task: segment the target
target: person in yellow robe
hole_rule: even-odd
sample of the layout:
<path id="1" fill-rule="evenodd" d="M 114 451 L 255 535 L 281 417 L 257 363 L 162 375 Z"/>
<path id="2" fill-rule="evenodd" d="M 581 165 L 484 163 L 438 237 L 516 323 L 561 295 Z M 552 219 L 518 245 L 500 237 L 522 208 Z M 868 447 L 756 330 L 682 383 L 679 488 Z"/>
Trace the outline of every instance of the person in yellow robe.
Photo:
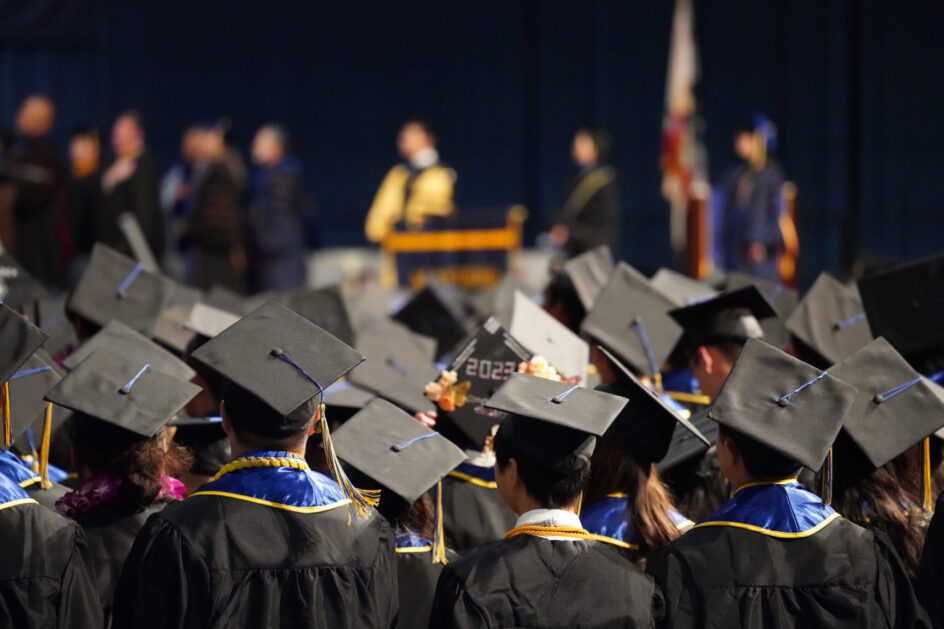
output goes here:
<path id="1" fill-rule="evenodd" d="M 404 161 L 396 165 L 387 173 L 376 194 L 365 221 L 365 235 L 370 242 L 380 242 L 391 232 L 396 224 L 403 221 L 409 229 L 420 229 L 428 218 L 436 216 L 443 217 L 451 215 L 454 211 L 453 192 L 456 176 L 455 171 L 441 163 L 436 148 L 436 137 L 427 123 L 417 120 L 410 120 L 403 125 L 397 139 L 398 152 Z"/>

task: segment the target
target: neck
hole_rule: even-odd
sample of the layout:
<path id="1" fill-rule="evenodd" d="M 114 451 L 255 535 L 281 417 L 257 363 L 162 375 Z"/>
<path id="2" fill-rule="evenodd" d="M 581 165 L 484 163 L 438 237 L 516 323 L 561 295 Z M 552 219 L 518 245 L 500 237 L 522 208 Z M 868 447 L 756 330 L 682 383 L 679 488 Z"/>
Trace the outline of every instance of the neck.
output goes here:
<path id="1" fill-rule="evenodd" d="M 516 514 L 520 516 L 530 511 L 539 510 L 545 510 L 554 509 L 567 512 L 576 513 L 578 501 L 566 506 L 554 507 L 547 506 L 540 503 L 528 494 L 520 496 L 513 508 Z"/>
<path id="2" fill-rule="evenodd" d="M 775 484 L 794 481 L 798 480 L 795 474 L 790 476 L 771 478 L 763 478 L 759 479 L 748 476 L 745 476 L 741 481 L 736 483 L 732 479 L 731 482 L 736 493 L 742 489 L 751 486 Z"/>
<path id="3" fill-rule="evenodd" d="M 244 445 L 231 438 L 229 439 L 233 460 L 241 458 L 253 452 L 270 451 L 274 451 L 285 452 L 305 458 L 304 448 L 293 447 L 289 448 L 282 445 L 277 446 L 273 445 L 272 446 L 252 447 Z"/>

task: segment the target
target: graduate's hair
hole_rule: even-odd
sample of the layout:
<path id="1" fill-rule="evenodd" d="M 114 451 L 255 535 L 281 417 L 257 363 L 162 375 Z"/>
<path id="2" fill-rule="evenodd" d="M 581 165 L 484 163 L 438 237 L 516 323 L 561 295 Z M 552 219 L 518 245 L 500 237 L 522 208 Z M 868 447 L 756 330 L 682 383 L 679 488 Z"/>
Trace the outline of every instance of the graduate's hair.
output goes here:
<path id="1" fill-rule="evenodd" d="M 916 465 L 908 456 L 902 455 L 837 493 L 833 499 L 833 506 L 845 518 L 868 529 L 880 531 L 886 535 L 905 565 L 909 578 L 915 580 L 925 539 L 929 514 L 924 513 L 916 500 L 903 500 L 903 496 L 907 496 L 908 479 L 911 475 L 907 469 Z"/>
<path id="2" fill-rule="evenodd" d="M 585 504 L 604 498 L 609 494 L 619 492 L 627 494 L 631 510 L 629 514 L 639 535 L 640 554 L 644 556 L 658 549 L 679 536 L 679 530 L 667 513 L 674 507 L 672 496 L 653 465 L 639 463 L 625 448 L 619 447 L 616 436 L 607 434 L 599 441 L 591 459 L 591 471 L 584 498 Z"/>
<path id="3" fill-rule="evenodd" d="M 503 471 L 513 457 L 517 463 L 517 471 L 529 495 L 545 508 L 553 509 L 570 506 L 577 502 L 585 487 L 590 474 L 590 461 L 573 473 L 566 474 L 555 470 L 537 461 L 535 456 L 526 445 L 521 443 L 521 438 L 509 438 L 509 432 L 500 428 L 492 441 L 498 468 Z"/>
<path id="4" fill-rule="evenodd" d="M 795 475 L 801 469 L 802 465 L 786 456 L 746 435 L 727 426 L 719 425 L 719 436 L 723 439 L 729 439 L 733 441 L 743 460 L 746 469 L 752 478 L 757 480 L 780 479 Z"/>
<path id="5" fill-rule="evenodd" d="M 280 426 L 284 419 L 281 414 L 257 397 L 238 385 L 224 379 L 221 386 L 222 399 L 234 433 L 240 444 L 253 450 L 284 450 L 296 448 L 300 440 L 306 439 L 312 421 L 307 422 L 302 428 L 288 432 L 266 434 L 259 430 L 259 426 Z"/>
<path id="6" fill-rule="evenodd" d="M 720 470 L 716 447 L 713 445 L 701 455 L 694 457 L 664 472 L 663 478 L 674 494 L 678 510 L 692 520 L 697 522 L 716 512 L 721 505 L 729 498 L 728 484 Z"/>
<path id="7" fill-rule="evenodd" d="M 148 438 L 92 416 L 76 412 L 68 421 L 66 425 L 73 448 L 77 468 L 87 468 L 92 474 L 107 473 L 121 480 L 119 499 L 121 506 L 133 511 L 154 503 L 162 488 L 161 476 L 177 476 L 191 468 L 192 458 L 187 449 L 169 439 L 163 430 L 153 437 Z"/>
<path id="8" fill-rule="evenodd" d="M 564 324 L 574 333 L 579 334 L 580 325 L 586 316 L 587 312 L 580 299 L 572 281 L 566 273 L 559 271 L 554 274 L 544 293 L 544 299 L 545 309 L 548 310 L 559 304 L 568 320 Z"/>

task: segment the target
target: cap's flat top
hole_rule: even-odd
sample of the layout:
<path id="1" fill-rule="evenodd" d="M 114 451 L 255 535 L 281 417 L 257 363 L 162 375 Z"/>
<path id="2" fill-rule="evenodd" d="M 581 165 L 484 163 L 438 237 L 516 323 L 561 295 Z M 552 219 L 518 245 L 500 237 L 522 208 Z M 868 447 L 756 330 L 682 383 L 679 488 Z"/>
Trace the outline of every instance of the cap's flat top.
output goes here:
<path id="1" fill-rule="evenodd" d="M 62 363 L 69 369 L 74 369 L 94 352 L 100 349 L 104 349 L 134 362 L 151 364 L 151 368 L 184 381 L 189 381 L 195 374 L 194 370 L 171 353 L 126 325 L 118 321 L 112 321 L 81 346 Z"/>
<path id="2" fill-rule="evenodd" d="M 862 303 L 855 291 L 844 286 L 827 273 L 821 273 L 815 282 L 785 323 L 787 330 L 798 339 L 818 353 L 829 363 L 837 363 L 850 356 L 871 341 L 872 337 Z"/>
<path id="3" fill-rule="evenodd" d="M 584 384 L 589 363 L 589 344 L 546 312 L 523 293 L 516 290 L 510 331 L 511 335 L 533 354 L 542 356 L 566 379 L 577 378 L 580 384 Z"/>
<path id="4" fill-rule="evenodd" d="M 0 383 L 7 381 L 35 351 L 41 347 L 48 337 L 42 330 L 27 321 L 17 313 L 4 304 L 0 303 Z"/>

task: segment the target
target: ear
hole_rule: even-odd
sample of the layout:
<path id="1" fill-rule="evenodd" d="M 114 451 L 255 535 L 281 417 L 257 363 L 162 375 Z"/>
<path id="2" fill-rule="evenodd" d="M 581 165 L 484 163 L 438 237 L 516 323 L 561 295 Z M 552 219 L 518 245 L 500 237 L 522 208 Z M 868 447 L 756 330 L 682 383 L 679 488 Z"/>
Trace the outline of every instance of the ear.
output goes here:
<path id="1" fill-rule="evenodd" d="M 698 360 L 703 366 L 705 372 L 709 374 L 713 374 L 713 370 L 716 365 L 715 357 L 708 347 L 701 345 L 696 350 L 696 355 Z"/>
<path id="2" fill-rule="evenodd" d="M 505 468 L 505 473 L 511 479 L 513 488 L 518 488 L 521 484 L 521 480 L 517 468 L 517 462 L 515 458 L 510 458 Z"/>
<path id="3" fill-rule="evenodd" d="M 228 409 L 225 400 L 222 400 L 220 404 L 220 411 L 222 419 L 222 428 L 225 434 L 229 435 L 232 434 L 232 424 L 231 419 L 228 413 Z"/>

